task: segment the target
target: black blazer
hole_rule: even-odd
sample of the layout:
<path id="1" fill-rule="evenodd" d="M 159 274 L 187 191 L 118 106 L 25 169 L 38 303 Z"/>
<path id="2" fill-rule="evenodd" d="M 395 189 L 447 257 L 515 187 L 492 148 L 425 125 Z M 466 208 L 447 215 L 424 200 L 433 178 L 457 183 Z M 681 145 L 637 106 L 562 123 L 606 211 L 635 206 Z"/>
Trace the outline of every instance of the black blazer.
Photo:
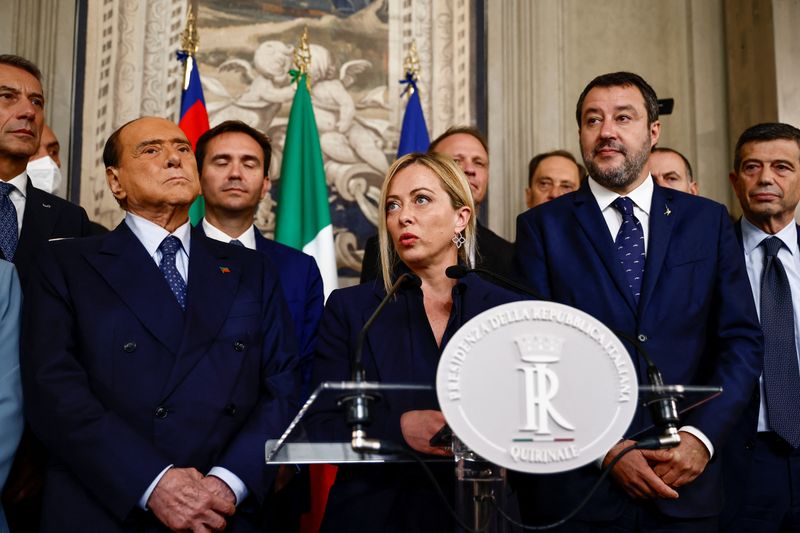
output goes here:
<path id="1" fill-rule="evenodd" d="M 499 236 L 478 222 L 476 228 L 477 251 L 476 266 L 508 278 L 514 277 L 513 262 L 514 245 Z M 362 283 L 380 278 L 380 260 L 378 236 L 374 235 L 368 239 L 365 245 L 360 281 Z"/>
<path id="2" fill-rule="evenodd" d="M 13 261 L 17 268 L 23 288 L 25 287 L 27 275 L 39 249 L 45 241 L 57 239 L 83 237 L 93 234 L 87 214 L 83 208 L 33 186 L 29 178 L 26 190 L 26 201 L 21 232 Z M 4 258 L 1 251 L 0 258 Z"/>

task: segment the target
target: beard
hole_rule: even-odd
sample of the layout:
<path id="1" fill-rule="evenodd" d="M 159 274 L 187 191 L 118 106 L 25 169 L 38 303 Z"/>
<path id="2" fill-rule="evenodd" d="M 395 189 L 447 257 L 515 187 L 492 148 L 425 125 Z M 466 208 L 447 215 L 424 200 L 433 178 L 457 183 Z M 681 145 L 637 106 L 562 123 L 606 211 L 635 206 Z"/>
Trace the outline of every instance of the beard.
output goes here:
<path id="1" fill-rule="evenodd" d="M 590 151 L 582 148 L 582 154 L 584 162 L 589 174 L 596 182 L 605 187 L 613 190 L 627 187 L 638 179 L 649 157 L 651 149 L 651 137 L 649 133 L 639 150 L 631 153 L 623 144 L 613 141 L 601 142 Z M 624 157 L 623 162 L 616 168 L 601 169 L 594 161 L 593 157 L 601 150 L 609 147 L 619 151 Z"/>

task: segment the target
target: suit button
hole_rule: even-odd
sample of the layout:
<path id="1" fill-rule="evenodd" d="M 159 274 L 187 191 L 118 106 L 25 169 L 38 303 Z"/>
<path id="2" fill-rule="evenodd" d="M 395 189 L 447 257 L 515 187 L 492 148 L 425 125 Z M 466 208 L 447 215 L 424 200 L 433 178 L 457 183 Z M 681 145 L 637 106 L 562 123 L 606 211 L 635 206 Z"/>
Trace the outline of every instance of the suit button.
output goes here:
<path id="1" fill-rule="evenodd" d="M 246 346 L 243 342 L 236 340 L 233 345 L 234 350 L 238 352 L 242 352 L 244 351 Z"/>
<path id="2" fill-rule="evenodd" d="M 160 406 L 156 408 L 155 413 L 154 413 L 156 417 L 162 419 L 166 418 L 168 414 L 168 410 L 166 407 Z"/>
<path id="3" fill-rule="evenodd" d="M 235 416 L 237 412 L 237 408 L 235 404 L 228 404 L 225 408 L 225 413 L 230 416 Z"/>
<path id="4" fill-rule="evenodd" d="M 135 351 L 137 347 L 137 344 L 133 341 L 127 341 L 123 346 L 123 351 L 127 353 L 131 353 Z"/>
<path id="5" fill-rule="evenodd" d="M 648 339 L 648 337 L 647 336 L 643 334 L 639 334 L 637 337 L 638 341 L 642 342 L 646 342 Z"/>
<path id="6" fill-rule="evenodd" d="M 752 441 L 747 441 L 745 444 L 745 450 L 747 450 L 749 451 L 754 449 L 754 442 Z"/>

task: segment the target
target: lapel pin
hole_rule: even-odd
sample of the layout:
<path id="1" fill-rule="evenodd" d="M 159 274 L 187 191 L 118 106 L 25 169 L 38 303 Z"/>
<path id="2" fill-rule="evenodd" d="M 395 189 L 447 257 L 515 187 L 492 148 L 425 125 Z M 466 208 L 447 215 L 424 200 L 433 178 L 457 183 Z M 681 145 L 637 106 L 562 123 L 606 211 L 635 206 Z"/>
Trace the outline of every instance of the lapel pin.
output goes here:
<path id="1" fill-rule="evenodd" d="M 47 208 L 51 208 L 51 205 L 46 203 L 44 203 L 43 202 L 42 207 Z"/>
<path id="2" fill-rule="evenodd" d="M 669 205 L 665 204 L 665 209 L 664 214 L 665 216 L 669 216 L 671 215 L 671 211 L 668 206 Z"/>
<path id="3" fill-rule="evenodd" d="M 220 272 L 224 274 L 226 273 L 230 273 L 231 271 L 229 267 L 225 266 L 220 266 L 219 268 Z"/>

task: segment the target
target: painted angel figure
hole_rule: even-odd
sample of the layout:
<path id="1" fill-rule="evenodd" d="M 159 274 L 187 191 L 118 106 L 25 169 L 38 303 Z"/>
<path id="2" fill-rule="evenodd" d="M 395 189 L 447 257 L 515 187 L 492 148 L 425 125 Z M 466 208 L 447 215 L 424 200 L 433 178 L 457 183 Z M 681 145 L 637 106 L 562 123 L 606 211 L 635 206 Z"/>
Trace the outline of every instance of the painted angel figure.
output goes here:
<path id="1" fill-rule="evenodd" d="M 204 89 L 222 99 L 208 103 L 210 123 L 216 124 L 228 119 L 238 119 L 264 132 L 268 132 L 283 104 L 292 100 L 295 90 L 291 83 L 289 72 L 293 63 L 293 47 L 278 41 L 264 41 L 255 51 L 252 63 L 242 59 L 229 59 L 220 65 L 219 71 L 238 71 L 249 85 L 245 91 L 237 97 L 233 97 L 219 81 L 211 77 L 204 77 Z"/>
<path id="2" fill-rule="evenodd" d="M 371 67 L 371 62 L 362 59 L 347 61 L 339 70 L 331 53 L 323 46 L 311 44 L 311 91 L 323 153 L 336 162 L 354 164 L 363 161 L 382 176 L 388 169 L 388 163 L 383 150 L 383 126 L 380 122 L 364 120 L 357 116 L 356 111 L 357 106 L 347 89 L 353 84 L 357 75 Z M 369 94 L 367 98 L 361 101 L 359 107 L 385 106 L 382 100 L 384 87 L 378 87 Z"/>

